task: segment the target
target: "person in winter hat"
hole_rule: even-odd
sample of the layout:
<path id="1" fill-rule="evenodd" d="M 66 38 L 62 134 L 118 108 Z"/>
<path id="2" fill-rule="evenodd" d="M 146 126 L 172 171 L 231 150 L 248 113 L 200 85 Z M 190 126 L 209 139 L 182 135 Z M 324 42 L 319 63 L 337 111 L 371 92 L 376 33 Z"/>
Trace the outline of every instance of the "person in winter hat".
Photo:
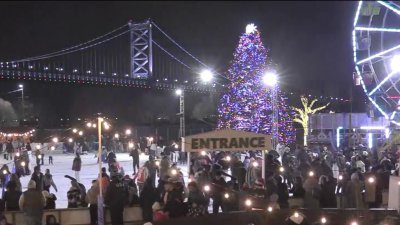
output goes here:
<path id="1" fill-rule="evenodd" d="M 46 201 L 42 193 L 36 189 L 36 185 L 35 181 L 31 180 L 30 180 L 28 184 L 28 190 L 24 192 L 21 196 L 19 200 L 19 205 L 20 209 L 24 212 L 25 217 L 25 221 L 26 221 L 28 225 L 41 225 L 42 223 L 43 209 L 46 205 Z"/>

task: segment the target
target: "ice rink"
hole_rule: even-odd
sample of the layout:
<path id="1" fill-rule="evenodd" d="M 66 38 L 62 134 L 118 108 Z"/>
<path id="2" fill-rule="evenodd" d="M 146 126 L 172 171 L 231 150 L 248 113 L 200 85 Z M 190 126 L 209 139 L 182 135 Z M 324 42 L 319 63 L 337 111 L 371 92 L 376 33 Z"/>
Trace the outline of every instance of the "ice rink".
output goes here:
<path id="1" fill-rule="evenodd" d="M 72 163 L 74 158 L 73 154 L 54 153 L 52 154 L 53 158 L 53 165 L 49 165 L 48 154 L 45 155 L 44 165 L 40 167 L 43 174 L 46 169 L 50 169 L 50 173 L 53 175 L 53 179 L 58 189 L 57 193 L 51 186 L 50 192 L 55 193 L 57 197 L 56 208 L 66 208 L 68 203 L 67 198 L 67 193 L 71 185 L 69 179 L 63 176 L 68 175 L 75 177 L 75 171 L 72 170 Z M 87 155 L 81 155 L 82 163 L 82 167 L 80 173 L 80 183 L 84 184 L 87 190 L 90 188 L 92 180 L 97 178 L 99 168 L 94 153 L 90 153 Z M 132 159 L 129 155 L 129 153 L 116 153 L 118 161 L 125 171 L 125 175 L 129 175 L 132 177 L 133 170 L 132 163 Z M 20 177 L 23 191 L 27 190 L 27 185 L 31 176 Z M 142 165 L 148 160 L 149 156 L 145 155 L 140 155 L 140 165 Z M 12 165 L 11 160 L 5 160 L 1 156 L 0 164 L 8 163 L 10 170 Z M 31 160 L 30 164 L 32 169 L 36 164 L 35 157 L 31 155 Z M 184 175 L 187 176 L 187 170 L 186 166 L 180 166 L 181 169 Z M 102 165 L 108 169 L 107 163 Z"/>

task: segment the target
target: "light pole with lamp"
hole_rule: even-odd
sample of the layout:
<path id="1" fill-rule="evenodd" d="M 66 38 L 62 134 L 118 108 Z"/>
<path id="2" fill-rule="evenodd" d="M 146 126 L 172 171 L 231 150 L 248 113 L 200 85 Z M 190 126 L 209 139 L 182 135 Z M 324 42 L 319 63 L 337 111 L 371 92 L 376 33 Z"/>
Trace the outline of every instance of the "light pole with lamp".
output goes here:
<path id="1" fill-rule="evenodd" d="M 272 72 L 266 72 L 263 77 L 262 79 L 264 84 L 269 87 L 271 88 L 272 96 L 272 145 L 274 150 L 276 150 L 276 148 L 278 140 L 278 122 L 279 110 L 277 107 L 277 85 L 278 81 L 276 73 Z"/>
<path id="2" fill-rule="evenodd" d="M 19 84 L 18 87 L 21 89 L 19 89 L 21 92 L 21 99 L 22 111 L 22 115 L 23 119 L 25 118 L 24 99 L 24 88 L 23 84 Z"/>
<path id="3" fill-rule="evenodd" d="M 180 102 L 180 110 L 178 115 L 180 116 L 180 120 L 179 137 L 181 140 L 185 135 L 185 129 L 184 106 L 184 93 L 182 89 L 177 89 L 175 92 L 175 94 L 179 96 Z"/>
<path id="4" fill-rule="evenodd" d="M 271 88 L 272 96 L 272 146 L 273 150 L 276 150 L 276 148 L 278 140 L 278 119 L 279 113 L 278 115 L 277 100 L 277 85 L 278 81 L 276 73 L 272 72 L 266 72 L 262 78 L 263 83 L 267 86 Z M 262 170 L 262 177 L 265 178 L 265 152 L 262 152 L 263 159 Z"/>

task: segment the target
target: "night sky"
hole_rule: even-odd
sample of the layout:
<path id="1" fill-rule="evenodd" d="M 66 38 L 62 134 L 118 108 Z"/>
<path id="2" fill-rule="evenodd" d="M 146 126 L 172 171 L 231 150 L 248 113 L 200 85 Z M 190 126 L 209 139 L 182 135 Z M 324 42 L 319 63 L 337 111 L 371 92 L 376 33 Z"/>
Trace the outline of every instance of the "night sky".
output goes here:
<path id="1" fill-rule="evenodd" d="M 351 40 L 352 23 L 357 2 L 346 1 L 336 2 L 331 1 L 323 2 L 312 1 L 304 2 L 160 2 L 96 2 L 0 2 L 0 61 L 24 58 L 43 54 L 81 43 L 105 33 L 126 23 L 131 19 L 136 22 L 150 18 L 193 54 L 221 73 L 226 68 L 238 43 L 239 37 L 248 23 L 255 23 L 260 31 L 264 43 L 270 50 L 273 61 L 279 65 L 280 81 L 284 89 L 298 91 L 310 94 L 349 98 L 353 71 Z M 35 107 L 35 112 L 42 117 L 71 117 L 91 114 L 100 111 L 128 118 L 135 117 L 134 122 L 158 114 L 174 115 L 178 109 L 178 99 L 170 92 L 150 91 L 141 89 L 67 85 L 62 83 L 25 82 L 26 94 Z M 194 114 L 206 115 L 213 112 L 219 96 L 209 95 L 190 94 L 187 109 Z M 364 98 L 359 87 L 354 87 L 355 103 L 355 110 L 364 110 Z M 11 90 L 19 82 L 1 80 L 0 84 L 1 94 Z M 13 96 L 3 97 L 12 100 Z"/>

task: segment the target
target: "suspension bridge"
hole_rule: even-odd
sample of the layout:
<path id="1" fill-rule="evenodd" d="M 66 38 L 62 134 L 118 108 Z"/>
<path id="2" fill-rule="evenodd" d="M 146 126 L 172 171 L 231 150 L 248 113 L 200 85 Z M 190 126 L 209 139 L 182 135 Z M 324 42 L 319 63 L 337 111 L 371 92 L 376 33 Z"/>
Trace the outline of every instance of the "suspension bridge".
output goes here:
<path id="1" fill-rule="evenodd" d="M 22 59 L 5 61 L 0 62 L 0 79 L 8 79 L 31 80 L 85 84 L 163 89 L 167 90 L 180 88 L 185 91 L 202 92 L 215 92 L 223 85 L 223 76 L 212 69 L 180 45 L 154 22 L 150 20 L 139 23 L 129 22 L 105 34 L 82 43 L 50 53 Z M 204 83 L 199 78 L 200 71 L 205 69 L 211 71 L 222 79 L 215 79 L 210 83 Z"/>

